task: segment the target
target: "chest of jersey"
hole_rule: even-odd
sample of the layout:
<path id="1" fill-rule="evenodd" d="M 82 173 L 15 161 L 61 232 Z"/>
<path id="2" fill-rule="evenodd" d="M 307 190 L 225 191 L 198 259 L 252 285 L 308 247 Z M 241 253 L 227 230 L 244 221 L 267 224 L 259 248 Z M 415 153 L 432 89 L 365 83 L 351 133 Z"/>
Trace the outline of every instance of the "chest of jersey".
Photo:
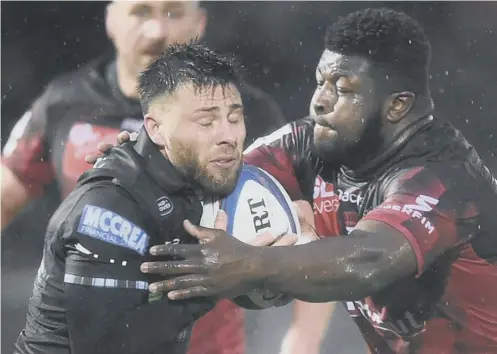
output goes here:
<path id="1" fill-rule="evenodd" d="M 365 211 L 374 207 L 371 196 L 368 192 L 371 186 L 367 184 L 357 185 L 352 185 L 344 183 L 327 181 L 320 176 L 316 176 L 313 194 L 313 207 L 316 225 L 316 229 L 319 235 L 326 236 L 335 236 L 348 234 L 355 226 Z"/>
<path id="2" fill-rule="evenodd" d="M 425 322 L 430 313 L 429 309 L 430 303 L 426 293 L 421 293 L 423 288 L 419 286 L 418 282 L 423 280 L 411 279 L 406 279 L 371 297 L 343 303 L 352 318 L 364 318 L 378 331 L 388 338 L 408 337 L 420 332 L 424 328 Z M 313 196 L 313 206 L 316 226 L 316 230 L 320 236 L 330 237 L 349 234 L 364 215 L 381 204 L 384 200 L 380 193 L 378 184 L 372 183 L 351 184 L 339 180 L 334 183 L 325 180 L 320 176 L 316 177 Z"/>

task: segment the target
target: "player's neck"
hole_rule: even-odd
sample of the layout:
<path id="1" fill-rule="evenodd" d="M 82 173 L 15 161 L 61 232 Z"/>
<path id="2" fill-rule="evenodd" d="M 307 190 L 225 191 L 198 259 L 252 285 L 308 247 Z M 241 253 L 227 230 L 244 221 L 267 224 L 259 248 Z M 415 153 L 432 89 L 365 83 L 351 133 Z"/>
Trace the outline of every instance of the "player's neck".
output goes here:
<path id="1" fill-rule="evenodd" d="M 126 97 L 133 99 L 139 99 L 138 86 L 138 79 L 136 75 L 129 72 L 118 58 L 116 62 L 117 78 L 118 84 L 122 94 Z"/>

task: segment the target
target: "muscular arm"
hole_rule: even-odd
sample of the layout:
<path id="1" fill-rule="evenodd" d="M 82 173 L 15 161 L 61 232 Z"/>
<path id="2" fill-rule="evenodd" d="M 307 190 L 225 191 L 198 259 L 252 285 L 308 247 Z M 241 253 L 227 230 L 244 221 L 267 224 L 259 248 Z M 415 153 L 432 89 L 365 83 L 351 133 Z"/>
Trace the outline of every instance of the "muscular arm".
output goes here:
<path id="1" fill-rule="evenodd" d="M 400 172 L 392 181 L 386 190 L 383 202 L 364 216 L 349 235 L 321 240 L 303 246 L 287 247 L 283 249 L 254 249 L 263 271 L 261 275 L 268 289 L 290 294 L 301 300 L 312 302 L 321 302 L 341 300 L 353 300 L 365 297 L 406 276 L 419 276 L 437 260 L 440 255 L 470 240 L 476 233 L 478 227 L 477 218 L 479 213 L 471 194 L 459 186 L 464 185 L 457 178 L 461 171 L 447 172 L 444 166 L 434 171 L 421 167 Z"/>
<path id="2" fill-rule="evenodd" d="M 337 237 L 319 240 L 305 245 L 281 248 L 254 250 L 261 265 L 261 269 L 265 270 L 263 277 L 265 286 L 269 289 L 289 294 L 297 299 L 309 302 L 322 302 L 356 300 L 367 296 L 376 291 L 380 290 L 394 281 L 405 276 L 415 274 L 417 265 L 415 253 L 407 240 L 401 233 L 390 226 L 381 222 L 371 221 L 361 221 L 350 235 L 343 237 Z"/>

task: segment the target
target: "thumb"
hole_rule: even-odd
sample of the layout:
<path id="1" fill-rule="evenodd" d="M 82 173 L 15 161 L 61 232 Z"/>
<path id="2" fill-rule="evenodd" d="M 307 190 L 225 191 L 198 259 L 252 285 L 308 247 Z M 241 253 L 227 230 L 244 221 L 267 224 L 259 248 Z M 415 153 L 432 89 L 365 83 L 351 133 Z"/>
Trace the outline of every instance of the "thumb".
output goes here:
<path id="1" fill-rule="evenodd" d="M 220 229 L 224 231 L 228 230 L 227 229 L 228 223 L 228 217 L 225 211 L 221 209 L 220 209 L 217 214 L 216 219 L 214 224 L 214 228 L 216 229 Z"/>
<path id="2" fill-rule="evenodd" d="M 200 241 L 204 243 L 212 240 L 215 238 L 216 234 L 215 232 L 208 232 L 211 231 L 215 231 L 215 230 L 192 224 L 189 220 L 184 220 L 183 225 L 186 231 L 192 236 L 196 238 Z"/>

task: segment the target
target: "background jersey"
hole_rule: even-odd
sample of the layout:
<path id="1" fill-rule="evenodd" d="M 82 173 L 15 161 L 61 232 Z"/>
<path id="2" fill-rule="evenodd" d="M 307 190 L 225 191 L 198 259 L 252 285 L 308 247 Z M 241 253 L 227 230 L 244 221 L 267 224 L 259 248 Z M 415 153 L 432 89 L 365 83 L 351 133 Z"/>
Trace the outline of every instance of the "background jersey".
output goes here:
<path id="1" fill-rule="evenodd" d="M 74 72 L 64 75 L 50 83 L 45 91 L 17 123 L 3 151 L 2 162 L 26 185 L 33 196 L 40 196 L 49 184 L 56 183 L 63 200 L 73 189 L 79 176 L 92 166 L 83 161 L 85 156 L 96 151 L 100 142 L 115 144 L 117 135 L 121 130 L 136 131 L 142 126 L 143 116 L 139 102 L 123 96 L 118 87 L 115 62 L 110 60 L 99 59 Z M 244 353 L 245 334 L 243 328 L 243 311 L 231 302 L 223 301 L 211 313 L 200 320 L 193 334 L 191 353 L 214 354 L 231 354 Z M 244 82 L 241 93 L 245 108 L 247 127 L 247 145 L 254 141 L 256 137 L 264 135 L 286 124 L 278 105 L 265 93 L 249 85 Z M 42 225 L 44 220 L 40 220 L 40 225 L 36 225 L 36 230 Z M 37 220 L 29 217 L 32 222 Z"/>
<path id="2" fill-rule="evenodd" d="M 450 124 L 428 117 L 408 128 L 388 150 L 355 173 L 339 167 L 326 165 L 312 153 L 313 123 L 307 119 L 289 125 L 268 137 L 261 139 L 250 148 L 245 158 L 246 163 L 258 165 L 273 174 L 292 195 L 292 199 L 305 199 L 313 203 L 317 230 L 322 237 L 347 235 L 361 219 L 381 221 L 397 229 L 407 238 L 416 254 L 418 266 L 416 274 L 399 280 L 367 298 L 345 303 L 347 309 L 356 322 L 373 353 L 497 353 L 497 217 L 497 183 L 474 150 Z"/>

